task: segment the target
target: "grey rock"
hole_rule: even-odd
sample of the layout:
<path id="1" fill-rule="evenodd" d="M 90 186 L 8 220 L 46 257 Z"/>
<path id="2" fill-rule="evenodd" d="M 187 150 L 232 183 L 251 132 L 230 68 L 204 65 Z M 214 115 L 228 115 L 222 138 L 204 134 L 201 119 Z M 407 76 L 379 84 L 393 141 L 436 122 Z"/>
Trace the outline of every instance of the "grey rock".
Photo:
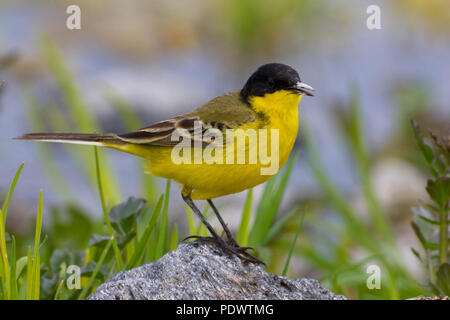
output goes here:
<path id="1" fill-rule="evenodd" d="M 177 249 L 168 253 L 156 262 L 146 264 L 140 267 L 118 273 L 97 288 L 96 292 L 89 296 L 88 300 L 139 300 L 144 299 L 153 300 L 185 299 L 189 300 L 202 299 L 220 299 L 224 300 L 235 299 L 257 300 L 272 299 L 307 300 L 340 300 L 347 299 L 343 296 L 334 294 L 322 286 L 314 279 L 297 279 L 293 280 L 266 272 L 262 266 L 251 264 L 243 264 L 238 257 L 229 255 L 213 244 L 202 242 L 192 242 L 188 243 L 181 243 Z"/>

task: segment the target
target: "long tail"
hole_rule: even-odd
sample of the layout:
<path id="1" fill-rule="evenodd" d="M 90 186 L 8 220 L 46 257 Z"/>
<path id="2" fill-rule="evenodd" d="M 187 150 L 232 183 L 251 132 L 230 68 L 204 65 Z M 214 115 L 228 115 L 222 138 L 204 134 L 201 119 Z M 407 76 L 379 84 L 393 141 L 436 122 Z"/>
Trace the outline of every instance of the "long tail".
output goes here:
<path id="1" fill-rule="evenodd" d="M 115 134 L 90 134 L 68 133 L 29 133 L 20 137 L 14 138 L 21 140 L 36 140 L 46 142 L 68 143 L 94 145 L 101 146 L 118 145 L 126 143 L 118 138 Z"/>

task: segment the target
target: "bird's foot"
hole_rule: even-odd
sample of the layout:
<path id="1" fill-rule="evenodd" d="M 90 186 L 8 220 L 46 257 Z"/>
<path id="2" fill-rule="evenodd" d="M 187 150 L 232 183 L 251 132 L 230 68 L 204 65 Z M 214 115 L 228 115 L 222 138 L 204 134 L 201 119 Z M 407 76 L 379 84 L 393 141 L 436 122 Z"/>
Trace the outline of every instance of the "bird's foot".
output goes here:
<path id="1" fill-rule="evenodd" d="M 191 239 L 196 239 L 196 241 L 214 243 L 219 246 L 222 250 L 228 254 L 237 256 L 245 263 L 252 263 L 266 266 L 265 263 L 257 258 L 248 253 L 247 250 L 254 250 L 250 247 L 243 247 L 239 246 L 235 240 L 233 239 L 227 242 L 223 239 L 219 237 L 218 238 L 214 237 L 190 236 L 182 240 L 185 241 Z"/>

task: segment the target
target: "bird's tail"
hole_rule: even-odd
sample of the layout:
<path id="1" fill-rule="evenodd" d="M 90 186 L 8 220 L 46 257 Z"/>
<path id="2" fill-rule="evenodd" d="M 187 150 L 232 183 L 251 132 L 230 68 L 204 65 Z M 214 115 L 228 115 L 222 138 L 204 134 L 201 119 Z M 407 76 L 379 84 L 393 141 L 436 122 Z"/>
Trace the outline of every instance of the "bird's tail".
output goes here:
<path id="1" fill-rule="evenodd" d="M 118 139 L 115 134 L 91 134 L 69 133 L 29 133 L 22 136 L 15 138 L 21 140 L 34 140 L 46 142 L 68 143 L 104 146 L 116 145 L 125 144 L 122 140 Z"/>

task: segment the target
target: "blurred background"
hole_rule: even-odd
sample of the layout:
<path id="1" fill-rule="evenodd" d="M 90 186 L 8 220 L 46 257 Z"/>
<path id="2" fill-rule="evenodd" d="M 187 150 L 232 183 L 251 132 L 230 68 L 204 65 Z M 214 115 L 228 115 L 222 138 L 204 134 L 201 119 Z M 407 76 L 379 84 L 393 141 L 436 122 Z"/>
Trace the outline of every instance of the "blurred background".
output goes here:
<path id="1" fill-rule="evenodd" d="M 301 125 L 297 145 L 298 154 L 276 218 L 281 219 L 298 206 L 308 209 L 287 276 L 317 277 L 329 287 L 352 298 L 409 297 L 420 293 L 427 274 L 409 248 L 420 246 L 410 225 L 412 208 L 428 198 L 425 190 L 427 174 L 413 138 L 410 120 L 413 116 L 423 128 L 430 127 L 437 133 L 445 133 L 450 124 L 450 33 L 450 2 L 445 0 L 373 1 L 291 0 L 137 1 L 41 1 L 1 0 L 0 5 L 0 80 L 5 82 L 0 97 L 0 199 L 4 198 L 15 171 L 21 163 L 25 164 L 8 213 L 7 230 L 24 243 L 32 233 L 40 189 L 44 194 L 44 227 L 70 210 L 78 212 L 77 224 L 61 221 L 67 236 L 103 217 L 94 177 L 94 155 L 91 147 L 44 145 L 11 139 L 31 131 L 125 132 L 188 111 L 223 93 L 241 88 L 251 73 L 263 63 L 278 62 L 290 65 L 298 71 L 302 80 L 317 89 L 314 98 L 305 97 L 300 104 Z M 407 276 L 398 278 L 398 293 L 365 290 L 365 266 L 379 260 L 354 240 L 345 222 L 347 203 L 360 222 L 383 237 L 371 223 L 371 209 L 381 212 L 395 244 L 398 260 Z M 164 190 L 165 180 L 139 174 L 142 163 L 131 156 L 107 150 L 101 154 L 105 177 L 105 196 L 110 207 L 132 196 L 142 196 L 154 202 Z M 284 249 L 270 251 L 270 271 L 279 273 L 278 257 L 284 257 L 298 225 L 300 214 L 283 226 L 284 233 L 267 247 Z M 219 208 L 234 231 L 238 229 L 246 192 L 218 199 Z M 179 225 L 181 239 L 189 235 L 184 206 L 176 185 L 172 183 L 168 222 Z M 368 30 L 366 7 L 375 3 L 381 7 L 381 30 Z M 81 30 L 68 30 L 66 7 L 76 3 L 81 9 Z M 264 185 L 254 189 L 253 196 L 255 214 Z M 70 240 L 56 244 L 81 249 L 84 239 L 78 242 Z M 352 129 L 352 110 L 357 110 L 359 120 L 356 133 Z M 332 190 L 339 192 L 346 205 L 341 207 Z M 363 154 L 355 148 L 355 140 L 362 140 Z M 361 167 L 370 174 L 361 182 Z M 406 283 L 410 277 L 418 281 L 413 284 Z"/>

